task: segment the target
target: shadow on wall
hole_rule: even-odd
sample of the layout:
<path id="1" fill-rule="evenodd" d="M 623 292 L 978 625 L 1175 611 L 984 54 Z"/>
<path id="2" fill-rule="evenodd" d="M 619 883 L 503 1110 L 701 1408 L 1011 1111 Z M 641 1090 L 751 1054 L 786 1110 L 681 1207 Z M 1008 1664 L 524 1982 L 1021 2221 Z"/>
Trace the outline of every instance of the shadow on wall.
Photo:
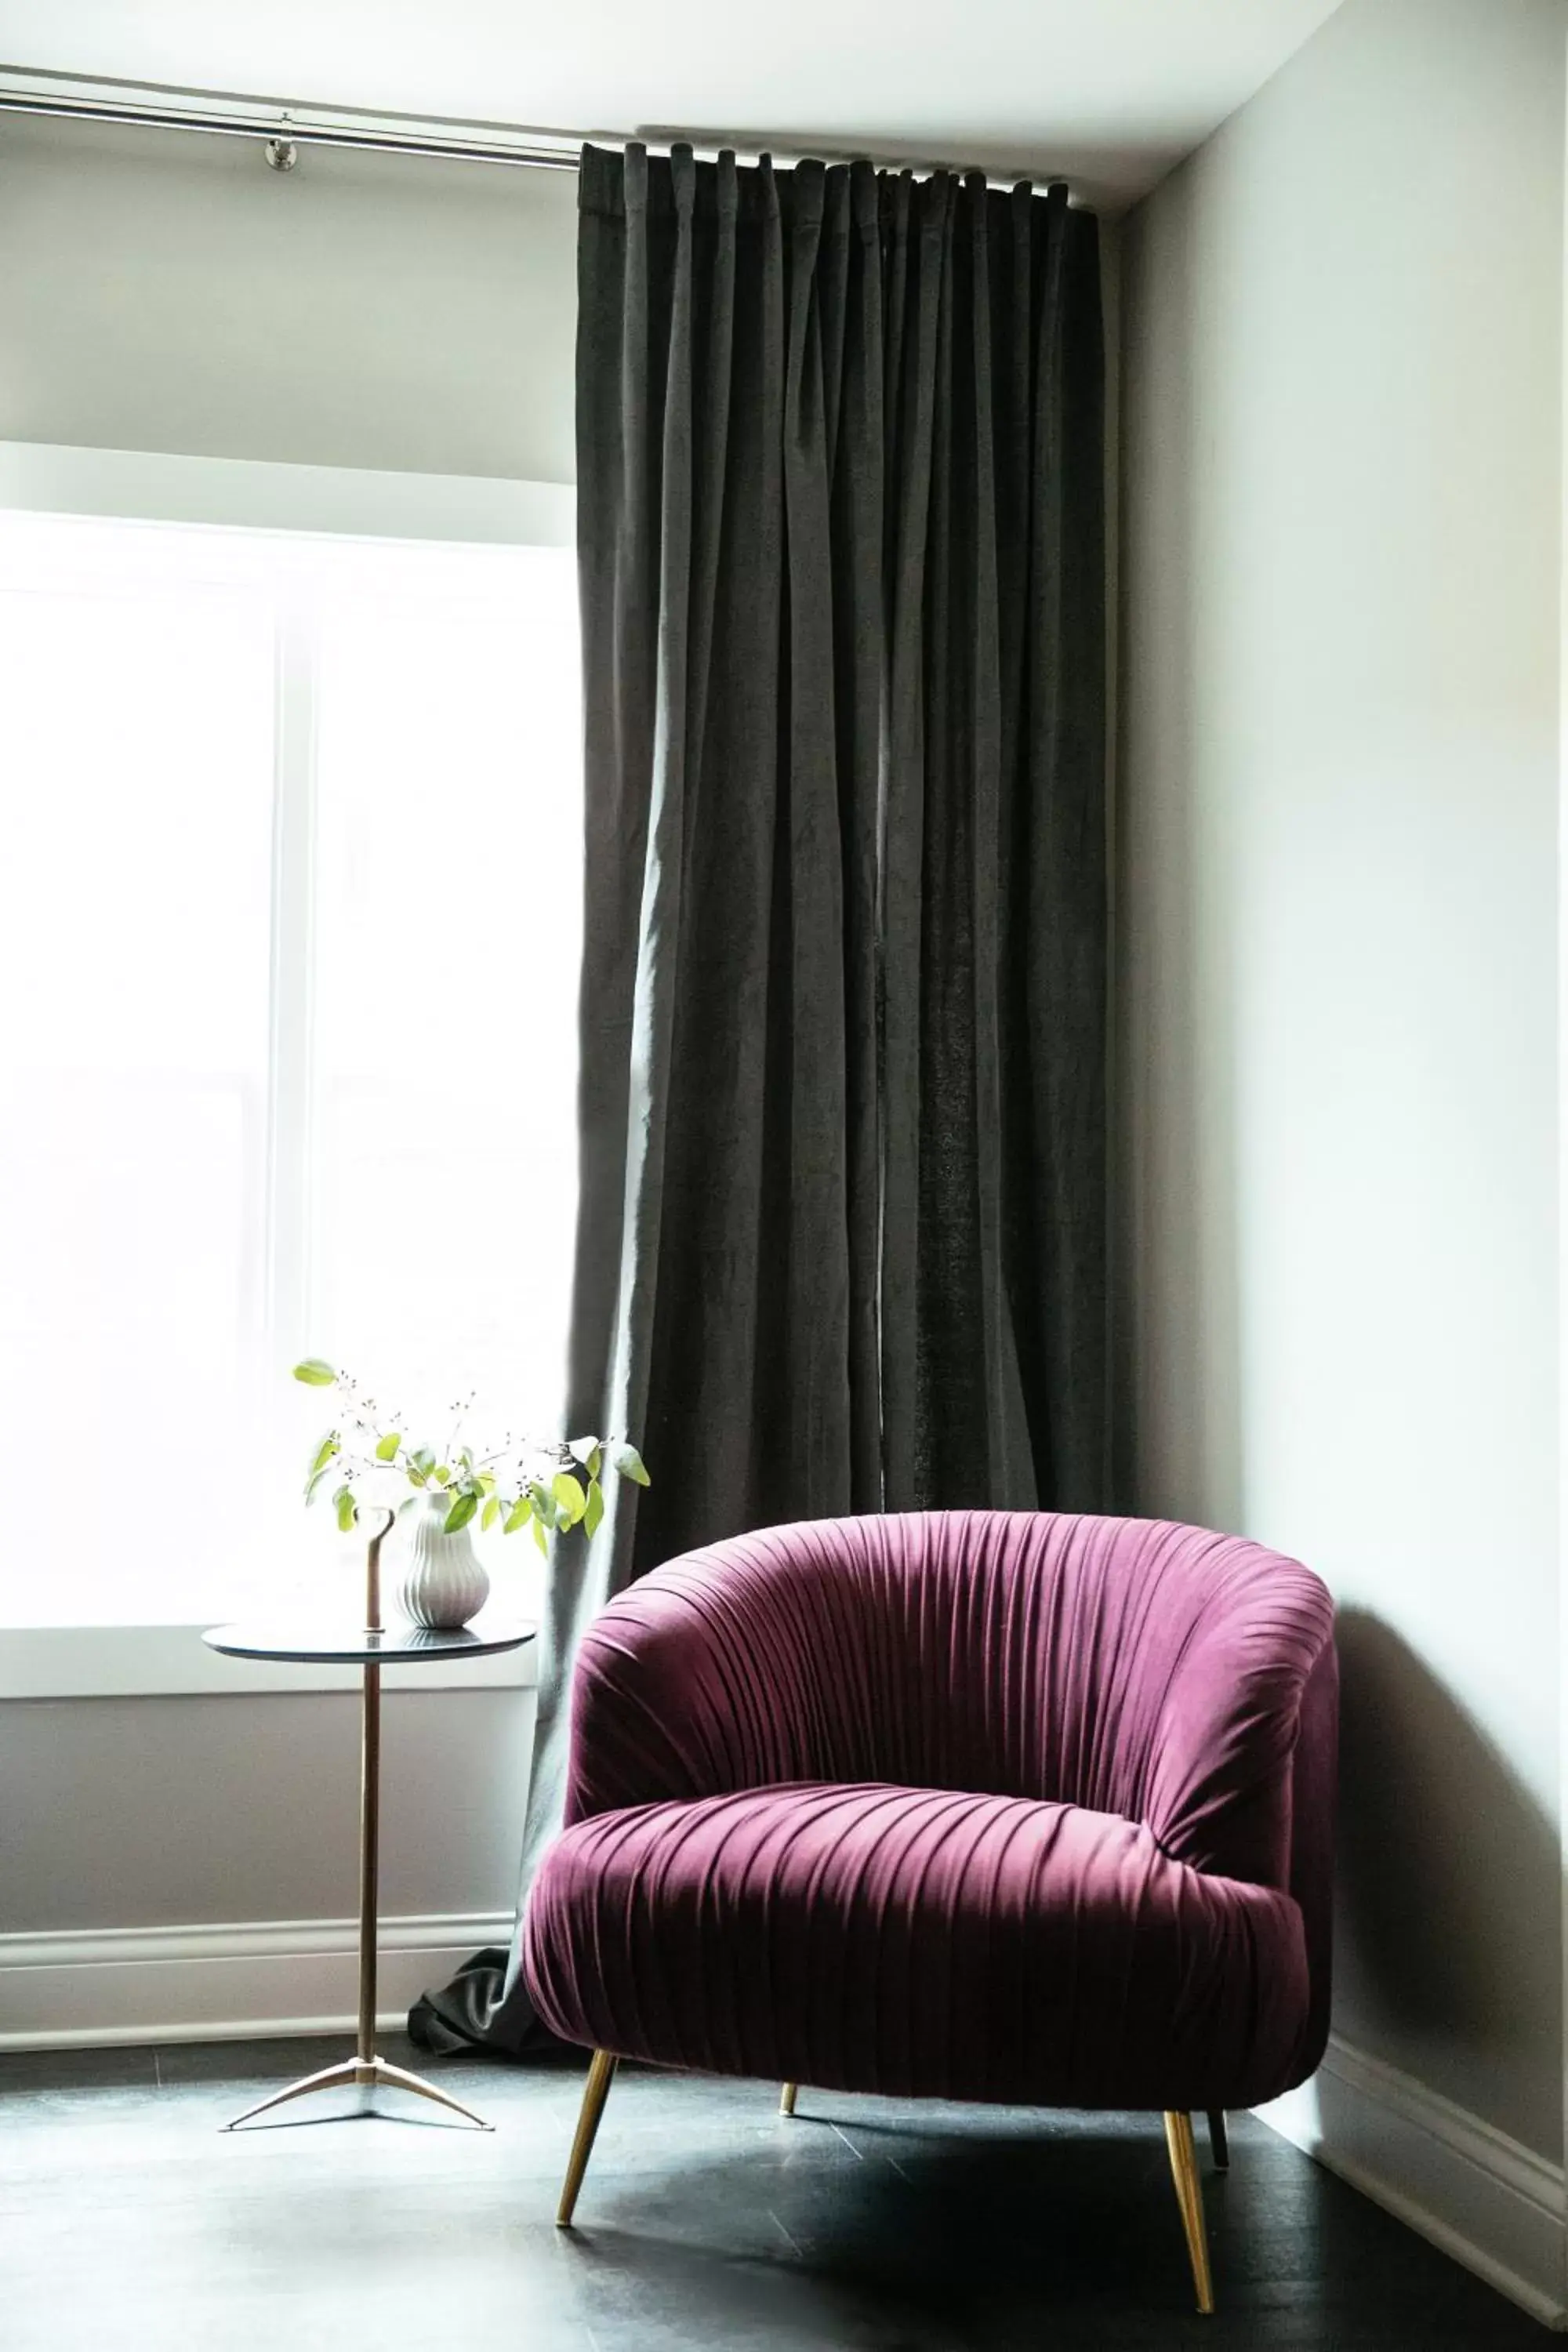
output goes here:
<path id="1" fill-rule="evenodd" d="M 1542 2079 L 1538 2025 L 1560 2005 L 1559 1858 L 1555 1824 L 1460 1704 L 1390 1625 L 1361 1609 L 1343 1608 L 1337 1620 L 1342 1677 L 1335 2023 L 1347 2039 L 1413 2068 L 1413 2044 L 1471 2052 L 1476 2068 L 1510 2073 L 1506 2106 L 1522 2137 L 1521 2103 L 1542 2107 L 1534 2145 L 1547 2149 L 1556 2140 L 1555 2086 Z M 1457 2088 L 1449 2094 L 1485 2113 L 1499 2103 Z"/>

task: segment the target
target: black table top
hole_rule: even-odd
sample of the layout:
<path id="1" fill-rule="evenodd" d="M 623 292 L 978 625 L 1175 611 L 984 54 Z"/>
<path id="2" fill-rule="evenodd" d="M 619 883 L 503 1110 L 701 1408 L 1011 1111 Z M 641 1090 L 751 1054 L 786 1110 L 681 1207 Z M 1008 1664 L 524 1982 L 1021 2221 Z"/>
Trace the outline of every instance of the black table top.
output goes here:
<path id="1" fill-rule="evenodd" d="M 202 1637 L 210 1647 L 226 1655 L 268 1661 L 349 1664 L 407 1664 L 428 1661 L 486 1656 L 515 1649 L 534 1639 L 538 1628 L 526 1622 L 480 1619 L 473 1625 L 454 1629 L 430 1629 L 400 1620 L 375 1633 L 343 1624 L 322 1623 L 302 1616 L 299 1621 L 242 1622 L 208 1629 Z"/>

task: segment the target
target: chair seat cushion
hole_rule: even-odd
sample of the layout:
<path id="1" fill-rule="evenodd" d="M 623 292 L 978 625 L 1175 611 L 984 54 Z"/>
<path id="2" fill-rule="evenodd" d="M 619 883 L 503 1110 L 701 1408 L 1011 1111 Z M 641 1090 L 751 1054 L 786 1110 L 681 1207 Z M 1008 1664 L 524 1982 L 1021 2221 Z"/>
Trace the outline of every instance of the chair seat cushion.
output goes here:
<path id="1" fill-rule="evenodd" d="M 530 1897 L 524 1948 L 528 1982 L 543 2021 L 566 2040 L 662 2063 L 862 2092 L 1057 2105 L 1175 2108 L 1241 2106 L 1275 2095 L 1293 2083 L 1307 2029 L 1308 1978 L 1301 1914 L 1286 1894 L 1200 1872 L 1166 1855 L 1141 1824 L 1068 1804 L 889 1785 L 790 1782 L 685 1803 L 665 1802 L 599 1813 L 565 1831 L 547 1854 Z"/>

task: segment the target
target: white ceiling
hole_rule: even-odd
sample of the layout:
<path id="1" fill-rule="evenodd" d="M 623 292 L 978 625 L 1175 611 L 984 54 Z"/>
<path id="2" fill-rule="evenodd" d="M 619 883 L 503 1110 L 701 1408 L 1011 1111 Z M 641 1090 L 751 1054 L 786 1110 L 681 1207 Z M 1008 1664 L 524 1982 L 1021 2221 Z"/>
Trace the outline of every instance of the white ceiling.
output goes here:
<path id="1" fill-rule="evenodd" d="M 671 133 L 795 154 L 814 150 L 1068 173 L 1089 199 L 1119 205 L 1144 192 L 1250 94 L 1332 14 L 1340 0 L 0 0 L 0 60 L 9 67 L 420 115 L 521 123 L 539 131 Z"/>

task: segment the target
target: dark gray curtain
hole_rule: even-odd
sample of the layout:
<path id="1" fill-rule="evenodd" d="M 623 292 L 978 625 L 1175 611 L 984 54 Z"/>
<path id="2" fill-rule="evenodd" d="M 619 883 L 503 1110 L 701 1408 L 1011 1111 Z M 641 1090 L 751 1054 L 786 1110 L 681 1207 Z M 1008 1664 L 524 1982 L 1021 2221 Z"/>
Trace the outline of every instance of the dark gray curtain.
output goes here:
<path id="1" fill-rule="evenodd" d="M 568 1423 L 634 1433 L 655 1483 L 618 1493 L 593 1546 L 563 1541 L 553 1563 L 522 1884 L 561 1818 L 570 1662 L 578 1634 L 613 1591 L 688 1546 L 760 1524 L 851 1511 L 963 1504 L 1100 1507 L 1107 1480 L 1106 886 L 1102 354 L 1097 223 L 1065 194 L 805 163 L 785 173 L 631 150 L 583 153 L 579 257 L 578 520 L 585 683 L 588 881 L 582 1002 L 581 1196 Z M 490 1952 L 416 2013 L 416 2029 L 521 2049 L 532 2024 L 513 1961 Z"/>

